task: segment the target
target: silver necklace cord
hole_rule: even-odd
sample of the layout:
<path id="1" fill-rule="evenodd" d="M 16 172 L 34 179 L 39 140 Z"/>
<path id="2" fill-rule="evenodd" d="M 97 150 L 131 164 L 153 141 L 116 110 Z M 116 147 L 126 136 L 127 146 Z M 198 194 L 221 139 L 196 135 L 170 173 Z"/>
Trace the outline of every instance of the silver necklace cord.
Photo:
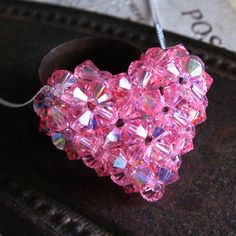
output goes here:
<path id="1" fill-rule="evenodd" d="M 14 103 L 7 101 L 0 97 L 0 104 L 6 107 L 13 108 L 18 108 L 26 106 L 34 101 L 34 100 L 38 95 L 41 91 L 42 88 L 40 88 L 38 92 L 29 100 L 23 103 Z"/>
<path id="2" fill-rule="evenodd" d="M 160 23 L 158 16 L 158 5 L 157 0 L 149 0 L 149 4 L 152 16 L 153 21 L 155 26 L 156 32 L 160 46 L 162 49 L 166 49 L 166 43 L 164 34 L 163 29 Z"/>
<path id="3" fill-rule="evenodd" d="M 149 3 L 151 11 L 152 17 L 156 30 L 156 31 L 160 46 L 162 49 L 166 49 L 166 45 L 165 38 L 163 31 L 163 29 L 160 23 L 158 16 L 158 7 L 157 0 L 149 0 Z M 3 98 L 0 97 L 0 105 L 11 108 L 18 108 L 26 106 L 33 102 L 34 100 L 41 91 L 42 88 L 40 88 L 38 92 L 29 100 L 23 103 L 13 103 L 3 99 Z"/>

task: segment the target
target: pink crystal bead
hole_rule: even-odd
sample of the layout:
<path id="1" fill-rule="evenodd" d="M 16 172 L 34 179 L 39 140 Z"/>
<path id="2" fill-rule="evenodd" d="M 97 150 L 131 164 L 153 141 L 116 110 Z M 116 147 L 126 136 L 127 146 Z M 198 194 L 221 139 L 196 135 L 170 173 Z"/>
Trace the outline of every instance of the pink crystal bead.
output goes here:
<path id="1" fill-rule="evenodd" d="M 193 149 L 193 139 L 195 135 L 195 126 L 203 122 L 206 118 L 205 110 L 208 104 L 206 94 L 212 83 L 212 78 L 205 72 L 203 62 L 197 57 L 189 54 L 182 44 L 166 49 L 150 48 L 142 55 L 140 59 L 131 63 L 127 72 L 115 75 L 100 70 L 90 61 L 86 61 L 75 68 L 74 72 L 63 70 L 55 71 L 48 80 L 48 85 L 44 86 L 34 102 L 34 110 L 40 118 L 40 130 L 51 136 L 53 144 L 59 149 L 65 150 L 70 161 L 80 159 L 89 167 L 94 169 L 99 176 L 109 176 L 118 185 L 122 186 L 127 193 L 139 192 L 142 197 L 149 201 L 156 201 L 162 198 L 166 185 L 173 183 L 179 179 L 178 171 L 181 165 L 181 156 L 187 153 Z"/>

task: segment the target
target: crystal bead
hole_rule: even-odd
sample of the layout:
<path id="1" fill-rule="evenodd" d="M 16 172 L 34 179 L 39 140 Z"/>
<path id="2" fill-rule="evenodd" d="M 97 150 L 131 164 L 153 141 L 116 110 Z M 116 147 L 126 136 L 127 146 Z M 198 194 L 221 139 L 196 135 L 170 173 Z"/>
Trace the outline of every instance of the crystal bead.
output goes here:
<path id="1" fill-rule="evenodd" d="M 66 141 L 61 133 L 52 133 L 52 139 L 53 143 L 58 149 L 63 150 L 65 145 Z"/>
<path id="2" fill-rule="evenodd" d="M 82 159 L 86 166 L 94 169 L 99 176 L 110 176 L 111 180 L 124 188 L 125 192 L 130 193 L 139 192 L 142 197 L 148 201 L 157 201 L 163 196 L 165 187 L 179 179 L 178 171 L 181 165 L 181 156 L 187 153 L 193 149 L 193 139 L 195 135 L 195 127 L 206 119 L 205 110 L 208 104 L 206 94 L 214 80 L 205 72 L 204 63 L 197 57 L 189 54 L 182 44 L 167 49 L 155 48 L 150 48 L 137 60 L 131 63 L 127 72 L 114 75 L 105 71 L 101 71 L 89 60 L 77 66 L 73 73 L 65 70 L 56 70 L 48 80 L 48 86 L 43 87 L 34 102 L 34 110 L 40 118 L 40 130 L 51 136 L 53 142 L 56 147 L 66 152 L 69 159 L 74 160 Z"/>

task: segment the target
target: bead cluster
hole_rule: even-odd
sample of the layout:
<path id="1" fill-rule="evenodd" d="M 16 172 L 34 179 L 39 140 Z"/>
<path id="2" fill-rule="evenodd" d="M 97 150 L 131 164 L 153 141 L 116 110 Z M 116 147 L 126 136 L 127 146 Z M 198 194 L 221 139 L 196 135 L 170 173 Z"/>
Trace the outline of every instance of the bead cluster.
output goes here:
<path id="1" fill-rule="evenodd" d="M 127 73 L 113 75 L 108 72 L 101 71 L 90 61 L 86 61 L 75 68 L 74 73 L 64 70 L 56 70 L 48 80 L 48 86 L 44 86 L 34 102 L 34 110 L 40 117 L 40 130 L 51 136 L 53 142 L 56 147 L 66 152 L 69 159 L 74 160 L 82 159 L 87 166 L 94 169 L 99 176 L 110 176 L 113 181 L 124 188 L 127 193 L 139 192 L 143 198 L 149 201 L 156 201 L 163 196 L 165 186 L 178 180 L 178 170 L 181 164 L 181 156 L 193 149 L 193 138 L 195 134 L 195 127 L 206 119 L 205 110 L 208 104 L 206 93 L 212 83 L 212 79 L 204 70 L 204 65 L 198 57 L 190 55 L 181 44 L 164 50 L 159 48 L 151 48 L 138 60 L 131 63 Z"/>

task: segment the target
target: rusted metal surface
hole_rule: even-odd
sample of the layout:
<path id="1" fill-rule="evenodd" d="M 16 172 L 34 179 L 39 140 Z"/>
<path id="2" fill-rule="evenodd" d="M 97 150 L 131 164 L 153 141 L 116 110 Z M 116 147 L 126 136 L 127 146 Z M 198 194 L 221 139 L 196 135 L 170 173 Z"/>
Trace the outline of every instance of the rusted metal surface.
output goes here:
<path id="1" fill-rule="evenodd" d="M 207 65 L 208 71 L 215 77 L 215 81 L 209 93 L 208 120 L 197 129 L 197 135 L 194 142 L 197 148 L 183 158 L 183 164 L 180 172 L 181 180 L 177 183 L 167 187 L 166 193 L 163 199 L 156 203 L 149 203 L 135 195 L 126 195 L 121 188 L 112 183 L 108 178 L 100 178 L 91 170 L 86 167 L 79 161 L 68 161 L 64 153 L 56 149 L 51 143 L 50 139 L 37 131 L 36 117 L 31 106 L 15 110 L 0 107 L 0 123 L 1 127 L 0 148 L 0 226 L 2 235 L 130 235 L 235 235 L 236 227 L 235 197 L 236 153 L 236 55 L 230 52 L 197 42 L 175 35 L 167 33 L 167 37 L 169 44 L 183 43 L 195 53 L 200 55 Z M 155 44 L 155 36 L 154 29 L 147 27 L 80 11 L 36 4 L 8 1 L 0 1 L 0 45 L 1 55 L 0 59 L 1 77 L 0 93 L 2 97 L 15 102 L 23 101 L 33 95 L 41 85 L 39 80 L 38 69 L 40 63 L 45 54 L 61 43 L 86 36 L 110 36 L 114 38 L 123 40 L 142 50 Z"/>

